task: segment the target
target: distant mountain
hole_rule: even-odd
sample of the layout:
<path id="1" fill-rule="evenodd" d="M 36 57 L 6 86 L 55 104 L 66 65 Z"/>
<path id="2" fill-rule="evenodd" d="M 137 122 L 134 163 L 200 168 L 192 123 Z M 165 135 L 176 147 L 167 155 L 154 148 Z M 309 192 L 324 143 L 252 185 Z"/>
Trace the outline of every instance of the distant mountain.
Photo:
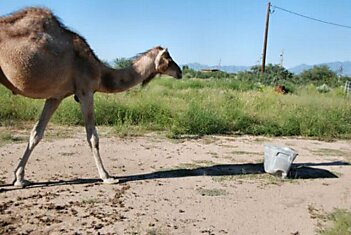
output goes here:
<path id="1" fill-rule="evenodd" d="M 310 69 L 314 66 L 327 65 L 330 69 L 339 74 L 350 76 L 351 76 L 351 61 L 347 61 L 343 62 L 332 62 L 319 64 L 313 65 L 309 65 L 303 64 L 287 69 L 291 72 L 295 74 L 298 74 L 304 71 L 305 70 Z M 342 67 L 342 72 L 341 70 Z"/>
<path id="2" fill-rule="evenodd" d="M 209 67 L 208 65 L 204 65 L 199 63 L 190 63 L 186 65 L 190 67 L 189 68 L 193 69 L 198 71 L 204 69 L 204 68 L 208 68 Z"/>
<path id="3" fill-rule="evenodd" d="M 313 65 L 302 64 L 297 66 L 287 69 L 291 72 L 295 74 L 298 74 L 313 67 Z"/>
<path id="4" fill-rule="evenodd" d="M 250 66 L 233 66 L 235 65 L 229 66 L 212 66 L 196 63 L 190 63 L 186 65 L 190 67 L 190 68 L 198 71 L 204 69 L 218 69 L 225 72 L 232 73 L 236 73 L 240 71 L 244 71 L 250 68 Z"/>
<path id="5" fill-rule="evenodd" d="M 346 61 L 344 62 L 332 62 L 313 65 L 302 64 L 288 69 L 291 72 L 295 74 L 299 74 L 305 70 L 312 68 L 313 66 L 326 65 L 332 70 L 338 73 L 339 74 L 341 70 L 339 69 L 342 68 L 342 75 L 344 75 L 351 76 L 351 61 Z M 237 66 L 233 65 L 227 66 L 211 66 L 198 63 L 190 63 L 186 65 L 195 70 L 210 69 L 217 69 L 230 73 L 236 73 L 242 71 L 248 70 L 249 68 L 253 66 Z"/>

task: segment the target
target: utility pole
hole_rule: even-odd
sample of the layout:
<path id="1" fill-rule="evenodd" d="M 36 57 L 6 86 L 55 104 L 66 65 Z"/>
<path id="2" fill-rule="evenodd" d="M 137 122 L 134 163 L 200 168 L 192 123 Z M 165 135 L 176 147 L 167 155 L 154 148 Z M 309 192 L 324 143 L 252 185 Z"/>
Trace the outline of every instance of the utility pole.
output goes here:
<path id="1" fill-rule="evenodd" d="M 269 1 L 268 4 L 266 16 L 265 35 L 264 33 L 263 53 L 262 62 L 262 68 L 261 70 L 263 76 L 265 72 L 266 56 L 267 44 L 268 34 L 269 22 L 270 10 L 271 4 Z"/>
<path id="2" fill-rule="evenodd" d="M 280 56 L 280 66 L 283 67 L 284 61 L 284 49 L 282 49 Z"/>

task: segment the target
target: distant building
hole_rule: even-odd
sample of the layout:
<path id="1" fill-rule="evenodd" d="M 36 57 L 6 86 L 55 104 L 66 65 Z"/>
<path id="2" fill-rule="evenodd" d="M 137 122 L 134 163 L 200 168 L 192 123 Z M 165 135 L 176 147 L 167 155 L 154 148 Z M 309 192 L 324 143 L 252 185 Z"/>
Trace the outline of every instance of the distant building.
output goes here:
<path id="1" fill-rule="evenodd" d="M 221 70 L 217 69 L 201 69 L 201 72 L 218 72 Z"/>

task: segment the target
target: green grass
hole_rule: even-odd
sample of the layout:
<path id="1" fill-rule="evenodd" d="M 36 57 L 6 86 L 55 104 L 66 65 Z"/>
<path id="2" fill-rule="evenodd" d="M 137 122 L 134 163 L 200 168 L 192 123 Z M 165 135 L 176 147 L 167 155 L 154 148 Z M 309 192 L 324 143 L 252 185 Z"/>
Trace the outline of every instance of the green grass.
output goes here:
<path id="1" fill-rule="evenodd" d="M 321 235 L 350 235 L 351 233 L 351 212 L 341 209 L 336 209 L 336 210 L 327 216 L 327 218 L 331 223 L 331 224 L 328 228 L 324 229 L 323 228 L 320 232 Z"/>
<path id="2" fill-rule="evenodd" d="M 12 141 L 12 135 L 9 133 L 0 133 L 0 146 L 2 146 L 8 143 L 11 143 Z"/>
<path id="3" fill-rule="evenodd" d="M 345 161 L 351 162 L 351 156 L 349 152 L 345 150 L 334 149 L 322 148 L 320 149 L 319 149 L 312 151 L 314 154 L 322 156 L 337 156 L 342 157 L 346 160 Z"/>
<path id="4" fill-rule="evenodd" d="M 208 167 L 216 165 L 216 163 L 212 161 L 204 160 L 194 160 L 191 162 L 185 163 L 181 163 L 176 166 L 173 167 L 168 169 L 165 169 L 165 171 L 172 170 L 192 170 L 203 167 Z M 192 174 L 191 171 L 190 173 Z"/>
<path id="5" fill-rule="evenodd" d="M 16 136 L 6 131 L 4 131 L 0 133 L 0 147 L 6 144 L 13 143 L 17 143 L 26 141 L 28 139 L 21 136 Z"/>
<path id="6" fill-rule="evenodd" d="M 231 154 L 236 155 L 261 155 L 261 153 L 257 152 L 243 151 L 231 151 Z"/>
<path id="7" fill-rule="evenodd" d="M 217 176 L 213 176 L 212 179 L 215 182 L 226 184 L 228 182 L 236 182 L 241 183 L 244 181 L 253 181 L 258 182 L 261 186 L 272 185 L 282 185 L 283 183 L 287 183 L 287 182 L 291 183 L 294 181 L 290 180 L 286 179 L 287 180 L 282 180 L 282 179 L 273 175 L 267 174 L 251 174 L 244 172 L 241 173 L 243 174 L 231 175 Z"/>
<path id="8" fill-rule="evenodd" d="M 341 87 L 325 94 L 318 93 L 313 86 L 309 86 L 298 88 L 296 94 L 282 95 L 278 94 L 270 87 L 261 87 L 257 89 L 250 83 L 241 82 L 235 79 L 190 79 L 178 80 L 167 78 L 159 78 L 152 81 L 150 85 L 143 89 L 137 87 L 127 92 L 115 94 L 95 94 L 95 102 L 96 124 L 113 126 L 118 134 L 125 135 L 136 135 L 151 131 L 166 131 L 170 137 L 178 137 L 184 135 L 191 135 L 200 136 L 214 134 L 243 134 L 277 136 L 301 136 L 323 138 L 351 138 L 351 101 L 343 95 Z M 0 86 L 0 126 L 15 125 L 19 121 L 28 121 L 35 122 L 43 106 L 43 101 L 14 96 L 2 86 Z M 83 125 L 79 104 L 70 97 L 62 103 L 52 119 L 52 122 L 61 125 Z"/>
<path id="9" fill-rule="evenodd" d="M 323 156 L 349 156 L 350 153 L 345 150 L 343 151 L 344 150 L 334 149 L 323 148 L 319 149 L 312 151 L 315 155 L 316 154 Z"/>
<path id="10" fill-rule="evenodd" d="M 309 205 L 308 207 L 308 211 L 310 215 L 311 219 L 316 219 L 317 221 L 317 228 L 316 230 L 319 235 L 350 235 L 351 233 L 351 212 L 347 210 L 338 208 L 334 210 L 334 211 L 330 213 L 326 213 L 323 209 L 319 209 L 317 208 L 313 205 Z"/>
<path id="11" fill-rule="evenodd" d="M 209 189 L 199 188 L 201 189 L 197 189 L 197 191 L 200 195 L 205 196 L 224 196 L 228 194 L 228 192 L 222 189 Z"/>

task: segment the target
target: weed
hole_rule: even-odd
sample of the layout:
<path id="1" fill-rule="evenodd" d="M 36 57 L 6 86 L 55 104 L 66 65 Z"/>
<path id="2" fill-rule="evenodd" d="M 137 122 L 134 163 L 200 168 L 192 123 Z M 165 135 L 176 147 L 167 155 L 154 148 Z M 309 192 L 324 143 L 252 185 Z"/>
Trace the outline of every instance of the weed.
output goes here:
<path id="1" fill-rule="evenodd" d="M 282 180 L 282 179 L 272 175 L 268 174 L 254 174 L 243 171 L 242 174 L 232 175 L 217 176 L 213 177 L 212 178 L 213 181 L 221 183 L 225 183 L 231 181 L 233 181 L 242 182 L 243 180 L 248 181 L 255 181 L 259 180 L 259 181 L 262 186 L 269 185 L 280 185 L 284 182 L 292 182 L 288 180 Z"/>
<path id="2" fill-rule="evenodd" d="M 207 152 L 207 155 L 208 153 L 211 157 L 215 158 L 219 158 L 219 154 L 216 152 Z"/>
<path id="3" fill-rule="evenodd" d="M 170 233 L 166 230 L 161 228 L 152 228 L 154 229 L 149 229 L 146 233 L 146 235 L 166 235 Z"/>
<path id="4" fill-rule="evenodd" d="M 239 151 L 239 150 L 237 151 L 231 151 L 230 153 L 234 155 L 261 155 L 261 153 L 255 152 L 243 151 Z"/>
<path id="5" fill-rule="evenodd" d="M 99 202 L 99 199 L 95 198 L 85 198 L 87 199 L 83 199 L 82 202 L 83 206 L 85 204 L 95 204 Z"/>
<path id="6" fill-rule="evenodd" d="M 322 149 L 314 150 L 313 153 L 316 154 L 323 156 L 348 156 L 349 154 L 349 152 L 344 151 L 337 149 L 332 149 L 324 148 L 320 148 Z"/>
<path id="7" fill-rule="evenodd" d="M 115 136 L 116 135 L 122 137 L 131 137 L 142 136 L 145 132 L 146 134 L 146 129 L 140 126 L 130 125 L 116 125 L 114 129 Z"/>
<path id="8" fill-rule="evenodd" d="M 343 209 L 336 209 L 335 211 L 329 214 L 328 213 L 327 219 L 332 222 L 332 225 L 328 228 L 320 230 L 320 234 L 323 235 L 347 235 L 351 234 L 351 212 L 348 211 Z"/>
<path id="9" fill-rule="evenodd" d="M 308 211 L 310 215 L 310 218 L 313 219 L 317 219 L 324 222 L 328 219 L 327 218 L 324 211 L 315 207 L 316 206 L 311 204 L 309 205 L 308 206 Z"/>
<path id="10" fill-rule="evenodd" d="M 203 167 L 206 166 L 212 166 L 216 164 L 215 162 L 206 160 L 194 160 L 193 162 L 199 166 Z"/>
<path id="11" fill-rule="evenodd" d="M 12 135 L 9 133 L 4 132 L 6 133 L 1 133 L 0 136 L 0 146 L 11 142 L 12 138 Z"/>
<path id="12" fill-rule="evenodd" d="M 222 189 L 207 189 L 199 188 L 201 189 L 197 189 L 197 192 L 203 196 L 223 196 L 228 194 L 228 192 Z"/>
<path id="13" fill-rule="evenodd" d="M 0 134 L 0 146 L 10 143 L 21 142 L 23 142 L 27 139 L 22 136 L 12 135 L 11 133 L 7 132 L 3 132 L 1 133 Z"/>
<path id="14" fill-rule="evenodd" d="M 351 156 L 349 152 L 345 150 L 334 149 L 322 148 L 317 150 L 312 151 L 314 154 L 322 156 L 333 156 L 342 157 L 346 160 L 345 161 L 351 162 Z"/>
<path id="15" fill-rule="evenodd" d="M 190 170 L 202 167 L 207 167 L 216 165 L 216 163 L 211 161 L 205 160 L 194 160 L 193 162 L 187 163 L 181 163 L 178 165 L 172 168 L 173 170 L 186 169 Z M 169 170 L 171 169 L 166 169 Z"/>
<path id="16" fill-rule="evenodd" d="M 332 212 L 328 214 L 323 210 L 319 209 L 318 209 L 313 205 L 309 205 L 308 208 L 309 213 L 311 218 L 313 219 L 317 219 L 317 230 L 318 234 L 323 235 L 347 235 L 351 234 L 351 212 L 348 211 L 344 209 L 336 209 Z"/>

